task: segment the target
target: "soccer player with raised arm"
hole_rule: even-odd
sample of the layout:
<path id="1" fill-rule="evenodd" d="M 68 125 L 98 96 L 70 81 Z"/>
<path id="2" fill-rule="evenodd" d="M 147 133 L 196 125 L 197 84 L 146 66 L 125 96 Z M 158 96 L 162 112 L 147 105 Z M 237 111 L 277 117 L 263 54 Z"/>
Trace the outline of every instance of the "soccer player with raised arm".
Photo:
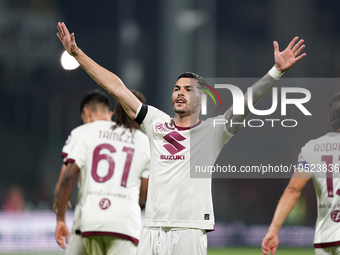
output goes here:
<path id="1" fill-rule="evenodd" d="M 67 202 L 70 196 L 76 178 L 78 175 L 78 187 L 77 204 L 75 210 L 75 216 L 71 239 L 65 254 L 95 254 L 99 255 L 112 254 L 135 255 L 141 229 L 141 209 L 145 206 L 148 182 L 148 172 L 150 158 L 148 138 L 139 129 L 139 125 L 127 116 L 121 105 L 117 103 L 115 110 L 116 122 L 111 121 L 111 113 L 107 96 L 99 90 L 95 90 L 88 93 L 84 98 L 81 104 L 81 117 L 85 124 L 73 129 L 61 153 L 65 158 L 66 170 L 62 170 L 56 189 L 56 199 L 54 209 L 57 214 L 56 240 L 61 247 L 65 249 L 64 236 L 68 244 L 68 231 L 65 221 L 65 213 Z M 132 91 L 141 101 L 145 102 L 144 96 L 140 92 Z"/>
<path id="2" fill-rule="evenodd" d="M 200 83 L 204 81 L 202 77 L 193 73 L 185 73 L 179 76 L 174 88 L 172 96 L 172 101 L 174 112 L 174 118 L 154 107 L 143 104 L 127 89 L 122 81 L 116 75 L 97 64 L 76 46 L 74 33 L 70 34 L 64 23 L 58 23 L 58 37 L 69 54 L 75 57 L 85 71 L 101 86 L 120 102 L 129 116 L 142 126 L 149 138 L 151 153 L 149 187 L 144 226 L 137 252 L 138 255 L 165 254 L 182 255 L 193 254 L 198 255 L 207 254 L 207 245 L 206 230 L 214 230 L 214 218 L 211 191 L 211 178 L 190 178 L 190 164 L 199 166 L 202 161 L 207 165 L 213 165 L 222 147 L 242 125 L 230 125 L 230 121 L 241 122 L 246 118 L 250 111 L 245 104 L 245 115 L 233 115 L 232 107 L 222 116 L 228 123 L 215 128 L 210 133 L 213 122 L 213 118 L 203 121 L 198 120 L 201 107 L 201 95 Z M 295 37 L 284 51 L 280 52 L 278 43 L 274 42 L 275 66 L 261 79 L 253 85 L 253 104 L 257 103 L 274 85 L 283 73 L 289 69 L 307 54 L 301 52 L 304 48 L 303 41 Z M 202 137 L 193 142 L 190 136 Z"/>
<path id="3" fill-rule="evenodd" d="M 262 254 L 267 255 L 270 253 L 274 255 L 279 244 L 278 233 L 287 216 L 293 208 L 307 182 L 312 178 L 317 198 L 317 208 L 318 214 L 314 238 L 315 255 L 340 255 L 340 172 L 340 94 L 337 94 L 330 100 L 328 113 L 331 126 L 334 131 L 316 139 L 311 140 L 301 149 L 295 171 L 277 206 L 274 216 L 268 231 L 262 242 Z"/>

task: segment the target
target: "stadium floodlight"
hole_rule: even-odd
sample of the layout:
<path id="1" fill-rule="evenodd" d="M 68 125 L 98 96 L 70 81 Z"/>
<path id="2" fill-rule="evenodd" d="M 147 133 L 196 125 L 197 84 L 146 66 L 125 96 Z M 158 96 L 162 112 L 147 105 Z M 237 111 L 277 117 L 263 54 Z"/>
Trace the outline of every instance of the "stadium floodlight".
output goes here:
<path id="1" fill-rule="evenodd" d="M 61 63 L 62 67 L 66 70 L 73 70 L 79 67 L 79 64 L 76 59 L 72 56 L 66 51 L 65 50 L 61 57 Z"/>

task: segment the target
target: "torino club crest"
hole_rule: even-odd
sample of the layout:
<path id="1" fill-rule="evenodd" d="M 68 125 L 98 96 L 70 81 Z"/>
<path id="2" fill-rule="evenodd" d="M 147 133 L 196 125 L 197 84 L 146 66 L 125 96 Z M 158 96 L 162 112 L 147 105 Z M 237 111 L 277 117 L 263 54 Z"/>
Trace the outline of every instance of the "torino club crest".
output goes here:
<path id="1" fill-rule="evenodd" d="M 339 210 L 335 210 L 331 212 L 331 218 L 334 222 L 338 222 L 336 223 L 340 222 L 340 212 Z"/>
<path id="2" fill-rule="evenodd" d="M 174 130 L 174 128 L 170 128 L 168 124 L 169 123 L 157 123 L 155 126 L 155 130 L 158 132 L 168 132 Z"/>
<path id="3" fill-rule="evenodd" d="M 99 205 L 102 210 L 105 210 L 110 207 L 111 203 L 109 199 L 105 198 L 104 197 L 101 201 L 100 199 Z"/>

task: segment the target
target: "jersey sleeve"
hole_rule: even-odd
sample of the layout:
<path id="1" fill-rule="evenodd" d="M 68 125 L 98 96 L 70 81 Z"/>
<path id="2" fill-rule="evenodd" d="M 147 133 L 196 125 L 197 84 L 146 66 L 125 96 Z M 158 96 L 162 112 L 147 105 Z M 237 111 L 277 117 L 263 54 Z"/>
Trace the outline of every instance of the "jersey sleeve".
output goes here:
<path id="1" fill-rule="evenodd" d="M 297 165 L 294 167 L 298 170 L 300 170 L 307 171 L 308 169 L 308 164 L 301 151 L 298 157 Z"/>
<path id="2" fill-rule="evenodd" d="M 141 174 L 141 178 L 149 179 L 149 163 L 142 172 Z"/>
<path id="3" fill-rule="evenodd" d="M 137 110 L 135 121 L 140 125 L 141 125 L 146 115 L 148 110 L 148 106 L 144 104 L 140 104 L 140 105 Z"/>
<path id="4" fill-rule="evenodd" d="M 140 124 L 142 128 L 149 137 L 150 137 L 150 133 L 152 132 L 152 124 L 153 120 L 163 118 L 168 119 L 169 117 L 167 114 L 156 108 L 148 105 L 143 104 L 135 120 L 136 122 Z"/>
<path id="5" fill-rule="evenodd" d="M 61 156 L 62 158 L 66 158 L 71 149 L 72 145 L 71 147 L 71 141 L 73 141 L 72 136 L 72 132 L 71 132 L 66 141 L 62 149 Z"/>
<path id="6" fill-rule="evenodd" d="M 219 148 L 222 148 L 229 140 L 233 135 L 228 132 L 227 128 L 225 123 L 223 121 L 223 124 L 212 124 L 213 128 L 214 132 L 215 130 L 214 136 L 215 144 L 219 144 Z M 225 119 L 224 115 L 219 115 L 212 119 L 212 121 L 214 121 L 214 123 L 219 123 L 219 121 L 215 121 L 216 120 L 223 120 Z"/>
<path id="7" fill-rule="evenodd" d="M 73 129 L 67 139 L 62 149 L 61 155 L 65 162 L 66 159 L 68 155 L 76 143 L 77 139 L 78 141 L 80 131 L 80 127 L 76 127 L 78 128 Z"/>
<path id="8" fill-rule="evenodd" d="M 86 153 L 87 145 L 85 140 L 86 138 L 87 137 L 83 135 L 78 137 L 77 141 L 75 141 L 71 151 L 69 153 L 64 162 L 67 163 L 71 163 L 75 162 L 80 169 L 85 165 L 86 161 Z"/>
<path id="9" fill-rule="evenodd" d="M 149 179 L 149 175 L 150 161 L 150 149 L 149 140 L 145 134 L 141 131 L 136 131 L 139 132 L 142 136 L 143 141 L 141 145 L 143 152 L 143 158 L 144 156 L 147 160 L 143 162 L 146 162 L 144 168 L 141 172 L 141 173 L 140 177 L 142 178 Z"/>
<path id="10" fill-rule="evenodd" d="M 314 172 L 312 171 L 310 171 L 309 165 L 306 153 L 306 148 L 308 144 L 305 145 L 305 146 L 301 148 L 301 151 L 298 157 L 297 164 L 295 166 L 295 172 L 299 171 L 300 172 L 308 172 L 313 178 L 316 177 Z"/>

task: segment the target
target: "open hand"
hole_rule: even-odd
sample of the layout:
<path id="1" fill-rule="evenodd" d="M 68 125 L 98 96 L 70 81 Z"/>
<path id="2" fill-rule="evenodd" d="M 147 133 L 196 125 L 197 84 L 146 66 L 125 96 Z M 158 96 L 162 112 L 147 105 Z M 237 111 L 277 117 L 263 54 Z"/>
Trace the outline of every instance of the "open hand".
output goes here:
<path id="1" fill-rule="evenodd" d="M 289 44 L 285 50 L 281 52 L 279 50 L 279 46 L 277 41 L 273 42 L 274 47 L 274 51 L 275 65 L 276 69 L 282 73 L 288 70 L 297 62 L 306 56 L 306 52 L 300 55 L 301 52 L 305 47 L 304 43 L 303 45 L 304 40 L 302 39 L 298 41 L 299 37 L 296 36 Z"/>
<path id="2" fill-rule="evenodd" d="M 74 33 L 70 34 L 64 22 L 58 22 L 58 23 L 57 27 L 59 32 L 57 34 L 58 37 L 62 43 L 65 49 L 70 55 L 75 56 L 79 53 L 80 49 L 76 45 Z"/>

